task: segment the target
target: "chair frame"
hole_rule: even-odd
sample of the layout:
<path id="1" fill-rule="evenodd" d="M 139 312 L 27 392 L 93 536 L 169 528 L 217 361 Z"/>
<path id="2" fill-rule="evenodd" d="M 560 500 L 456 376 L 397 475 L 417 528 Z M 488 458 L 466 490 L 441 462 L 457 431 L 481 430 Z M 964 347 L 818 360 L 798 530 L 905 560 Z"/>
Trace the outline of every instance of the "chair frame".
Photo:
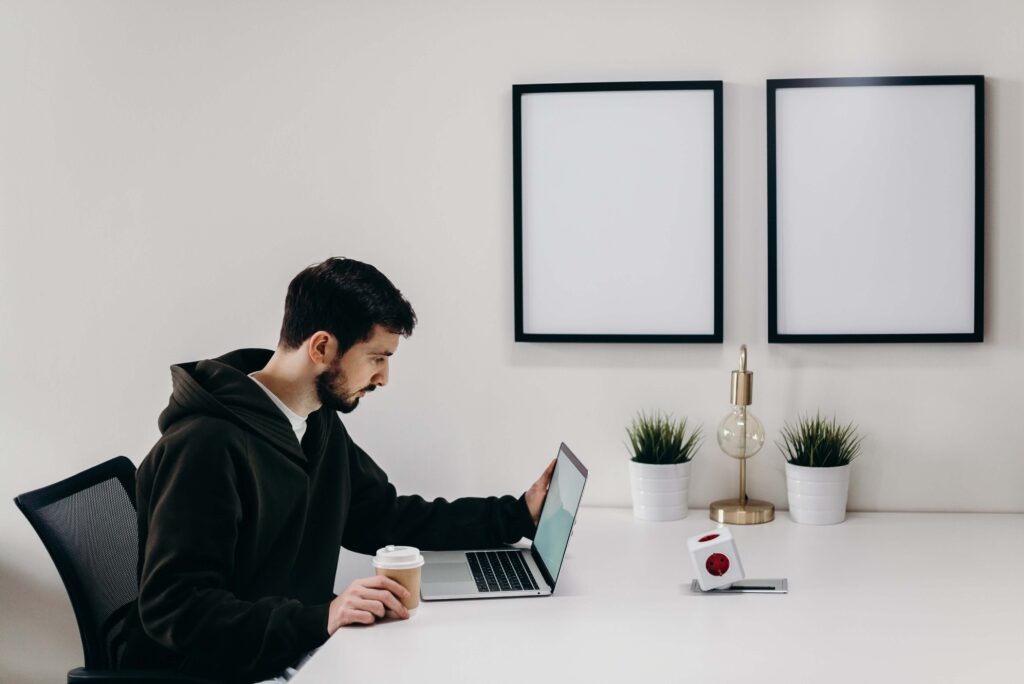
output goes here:
<path id="1" fill-rule="evenodd" d="M 68 684 L 111 684 L 119 682 L 145 682 L 149 684 L 217 684 L 211 680 L 178 672 L 160 671 L 116 670 L 107 653 L 105 643 L 95 643 L 95 637 L 87 627 L 90 608 L 80 599 L 86 595 L 86 590 L 79 578 L 71 570 L 71 558 L 61 543 L 52 536 L 37 514 L 38 510 L 50 504 L 107 481 L 114 477 L 120 482 L 131 502 L 133 509 L 137 507 L 135 487 L 136 467 L 126 456 L 118 456 L 56 483 L 16 496 L 14 501 L 33 527 L 53 561 L 63 582 L 74 611 L 83 648 L 85 667 L 73 668 L 67 675 Z M 118 615 L 120 611 L 115 611 L 108 620 Z"/>
<path id="2" fill-rule="evenodd" d="M 73 573 L 65 570 L 71 566 L 71 559 L 63 546 L 52 538 L 49 530 L 42 524 L 36 511 L 52 503 L 116 477 L 126 492 L 134 509 L 136 505 L 135 482 L 135 466 L 126 456 L 118 456 L 51 485 L 22 494 L 15 498 L 15 503 L 32 525 L 55 564 L 71 601 L 78 625 L 83 647 L 86 668 L 112 668 L 114 664 L 109 662 L 104 644 L 95 642 L 91 630 L 82 628 L 87 622 L 89 608 L 79 598 L 86 595 L 86 590 L 79 578 Z"/>

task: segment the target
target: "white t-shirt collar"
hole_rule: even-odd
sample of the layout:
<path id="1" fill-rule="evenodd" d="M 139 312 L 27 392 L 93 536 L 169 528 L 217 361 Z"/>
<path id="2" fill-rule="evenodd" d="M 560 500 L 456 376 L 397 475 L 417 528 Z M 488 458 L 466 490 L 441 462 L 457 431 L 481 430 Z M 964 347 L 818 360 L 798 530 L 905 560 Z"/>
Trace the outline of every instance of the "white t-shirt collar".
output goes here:
<path id="1" fill-rule="evenodd" d="M 271 400 L 281 411 L 289 422 L 300 444 L 307 427 L 306 417 L 301 416 L 293 411 L 276 395 L 268 388 L 251 374 L 247 375 L 266 393 Z"/>

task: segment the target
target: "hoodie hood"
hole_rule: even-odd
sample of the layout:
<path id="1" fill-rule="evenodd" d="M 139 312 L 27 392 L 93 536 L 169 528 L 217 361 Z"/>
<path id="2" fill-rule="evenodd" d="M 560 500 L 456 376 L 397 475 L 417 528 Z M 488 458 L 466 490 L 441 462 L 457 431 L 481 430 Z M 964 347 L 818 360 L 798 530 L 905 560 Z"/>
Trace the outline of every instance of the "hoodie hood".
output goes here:
<path id="1" fill-rule="evenodd" d="M 195 415 L 218 417 L 231 421 L 262 438 L 284 453 L 301 461 L 307 460 L 288 420 L 266 394 L 248 375 L 265 367 L 274 352 L 262 349 L 241 349 L 214 359 L 171 365 L 172 392 L 168 405 L 159 416 L 158 425 L 162 434 L 178 422 Z M 329 427 L 330 422 L 322 419 L 322 408 L 307 417 L 307 437 L 316 436 L 320 445 L 327 443 L 323 431 Z"/>

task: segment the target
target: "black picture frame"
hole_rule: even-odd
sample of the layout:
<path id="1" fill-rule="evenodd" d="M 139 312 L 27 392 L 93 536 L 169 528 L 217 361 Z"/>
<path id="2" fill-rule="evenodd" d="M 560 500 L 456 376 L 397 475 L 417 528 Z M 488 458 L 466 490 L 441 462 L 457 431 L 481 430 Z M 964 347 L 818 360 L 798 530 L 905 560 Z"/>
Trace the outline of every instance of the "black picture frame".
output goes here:
<path id="1" fill-rule="evenodd" d="M 514 232 L 515 342 L 703 343 L 722 343 L 722 86 L 722 81 L 646 81 L 637 82 L 516 84 L 512 89 L 512 125 Z M 651 285 L 642 290 L 652 300 L 642 300 L 646 307 L 664 306 L 664 311 L 653 311 L 651 316 L 666 316 L 665 328 L 660 320 L 648 329 L 644 324 L 622 324 L 624 329 L 608 329 L 613 323 L 562 324 L 558 311 L 566 312 L 570 317 L 579 312 L 563 294 L 567 289 L 557 285 L 559 277 L 572 283 L 572 296 L 582 302 L 590 291 L 597 300 L 600 288 L 607 285 L 602 274 L 591 283 L 571 270 L 575 265 L 572 245 L 585 247 L 566 238 L 564 246 L 555 247 L 540 258 L 530 249 L 544 241 L 540 225 L 553 226 L 555 231 L 560 230 L 561 221 L 537 218 L 546 214 L 538 206 L 549 208 L 562 201 L 560 196 L 544 194 L 548 204 L 532 201 L 530 193 L 542 194 L 540 188 L 557 188 L 558 194 L 590 171 L 594 156 L 588 154 L 595 145 L 578 147 L 588 152 L 579 156 L 580 174 L 572 174 L 572 150 L 567 156 L 552 152 L 551 168 L 544 167 L 545 153 L 535 152 L 548 147 L 539 146 L 529 147 L 530 140 L 540 139 L 536 131 L 548 127 L 555 132 L 576 131 L 581 127 L 563 122 L 560 106 L 563 101 L 571 104 L 569 117 L 584 111 L 571 110 L 572 106 L 602 108 L 607 102 L 612 108 L 624 102 L 636 101 L 636 109 L 628 104 L 613 111 L 625 113 L 623 127 L 611 126 L 605 129 L 600 144 L 614 147 L 617 140 L 606 140 L 622 130 L 624 136 L 644 130 L 647 122 L 634 112 L 661 112 L 662 100 L 643 96 L 655 92 L 693 94 L 663 99 L 666 105 L 684 112 L 679 122 L 680 131 L 672 131 L 673 138 L 700 140 L 695 147 L 708 152 L 687 158 L 687 173 L 700 173 L 699 180 L 693 187 L 707 187 L 707 194 L 699 194 L 700 216 L 707 216 L 707 225 L 685 225 L 681 227 L 694 233 L 693 249 L 686 258 L 695 259 L 699 249 L 701 270 L 688 269 L 703 287 L 693 289 L 705 290 L 679 306 L 681 294 L 670 285 L 663 286 L 654 275 L 664 275 L 667 284 L 681 275 L 667 267 L 642 273 Z M 577 209 L 583 214 L 595 210 L 581 201 L 579 195 L 548 212 L 559 217 L 566 206 L 569 213 Z M 680 326 L 684 317 L 690 315 L 701 322 L 690 330 L 670 330 L 673 315 L 678 315 Z M 695 131 L 685 127 L 690 105 L 693 109 L 692 120 L 708 121 L 708 131 Z M 632 171 L 631 181 L 655 176 L 639 165 L 627 165 Z M 667 188 L 662 198 L 685 195 L 688 186 Z M 679 234 L 662 230 L 669 243 L 687 239 Z M 659 203 L 637 202 L 637 212 L 654 211 L 650 207 Z M 664 164 L 665 160 L 655 150 L 651 155 L 651 165 Z M 531 173 L 552 181 L 530 185 Z M 651 251 L 664 265 L 667 261 L 664 254 L 657 254 L 658 246 L 653 244 Z M 587 300 L 582 308 L 590 307 L 597 312 L 601 302 Z M 606 264 L 609 270 L 619 267 L 617 254 Z M 650 225 L 662 225 L 663 215 L 658 214 Z M 537 312 L 545 307 L 549 324 Z M 615 317 L 614 306 L 608 306 L 609 318 Z M 539 296 L 539 292 L 548 292 L 552 297 Z M 569 95 L 564 100 L 550 95 Z M 563 139 L 552 133 L 548 139 Z M 652 119 L 664 123 L 659 114 Z M 710 109 L 703 113 L 706 102 Z M 611 98 L 599 96 L 613 93 Z M 692 300 L 692 309 L 686 308 Z M 531 260 L 544 261 L 543 265 Z M 662 304 L 666 299 L 675 301 Z"/>
<path id="2" fill-rule="evenodd" d="M 984 329 L 984 76 L 907 76 L 908 77 L 804 78 L 767 80 L 768 340 L 771 343 L 927 343 L 982 342 Z M 839 323 L 820 313 L 828 304 L 804 302 L 828 296 L 830 291 L 845 294 L 836 298 L 836 311 L 844 308 L 840 303 L 854 299 L 845 295 L 853 284 L 838 284 L 840 275 L 825 277 L 822 292 L 811 294 L 803 275 L 827 268 L 825 259 L 844 255 L 814 250 L 813 228 L 797 227 L 813 223 L 810 218 L 820 213 L 814 205 L 836 200 L 836 207 L 872 206 L 860 195 L 863 187 L 884 182 L 871 177 L 870 169 L 888 169 L 877 162 L 885 156 L 902 170 L 891 171 L 896 181 L 879 201 L 897 202 L 892 218 L 879 223 L 891 229 L 892 242 L 905 252 L 924 229 L 943 233 L 928 243 L 922 255 L 897 266 L 863 262 L 860 285 L 874 292 L 876 301 L 885 301 L 860 323 L 860 313 L 843 312 L 849 319 Z M 900 142 L 890 148 L 859 140 L 854 134 L 843 138 L 844 150 L 863 145 L 842 162 L 856 171 L 849 174 L 863 180 L 845 185 L 829 172 L 840 165 L 827 162 L 817 169 L 806 163 L 831 123 L 806 125 L 816 111 L 838 110 L 847 88 L 861 88 L 856 97 L 872 101 L 893 100 L 893 131 L 905 131 L 889 140 L 906 141 L 907 148 L 916 151 L 935 149 L 935 155 L 950 154 L 950 161 L 926 166 L 931 154 L 902 153 Z M 950 212 L 951 218 L 931 222 L 937 203 L 947 202 L 960 211 Z M 937 285 L 934 301 L 910 293 L 927 288 L 929 281 Z M 942 311 L 938 292 L 953 292 L 949 311 Z M 885 330 L 878 320 L 898 321 L 908 329 Z M 826 183 L 840 187 L 829 198 L 820 197 Z M 861 116 L 858 106 L 847 107 L 842 116 Z M 903 171 L 914 164 L 920 166 L 921 177 Z M 958 248 L 973 242 L 973 256 Z M 914 120 L 913 111 L 927 111 L 928 116 Z M 796 133 L 800 121 L 812 133 Z M 786 271 L 780 259 L 787 265 L 811 265 Z M 802 182 L 816 172 L 822 181 Z M 933 136 L 936 144 L 929 148 L 924 137 Z M 922 178 L 934 175 L 933 188 Z M 883 150 L 877 158 L 869 158 L 873 150 Z M 843 264 L 837 270 L 846 273 L 850 264 Z M 863 237 L 865 249 L 870 246 L 870 237 Z M 938 101 L 949 107 L 928 107 Z M 948 318 L 938 330 L 935 321 Z M 828 143 L 819 148 L 826 151 L 833 149 Z M 835 224 L 843 223 L 847 217 L 837 218 Z M 807 255 L 793 256 L 803 248 Z"/>

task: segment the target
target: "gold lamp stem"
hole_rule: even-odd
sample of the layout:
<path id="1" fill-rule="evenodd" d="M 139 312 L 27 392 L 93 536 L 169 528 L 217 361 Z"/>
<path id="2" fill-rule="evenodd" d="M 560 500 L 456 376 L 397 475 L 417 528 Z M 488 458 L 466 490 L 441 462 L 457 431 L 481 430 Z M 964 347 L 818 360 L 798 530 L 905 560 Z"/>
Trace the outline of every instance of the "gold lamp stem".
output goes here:
<path id="1" fill-rule="evenodd" d="M 744 438 L 742 444 L 742 455 L 740 458 L 740 466 L 739 471 L 740 477 L 739 500 L 741 506 L 747 504 L 746 485 L 746 466 L 747 462 L 746 453 L 746 418 L 746 407 L 740 407 L 740 411 L 744 427 Z"/>

